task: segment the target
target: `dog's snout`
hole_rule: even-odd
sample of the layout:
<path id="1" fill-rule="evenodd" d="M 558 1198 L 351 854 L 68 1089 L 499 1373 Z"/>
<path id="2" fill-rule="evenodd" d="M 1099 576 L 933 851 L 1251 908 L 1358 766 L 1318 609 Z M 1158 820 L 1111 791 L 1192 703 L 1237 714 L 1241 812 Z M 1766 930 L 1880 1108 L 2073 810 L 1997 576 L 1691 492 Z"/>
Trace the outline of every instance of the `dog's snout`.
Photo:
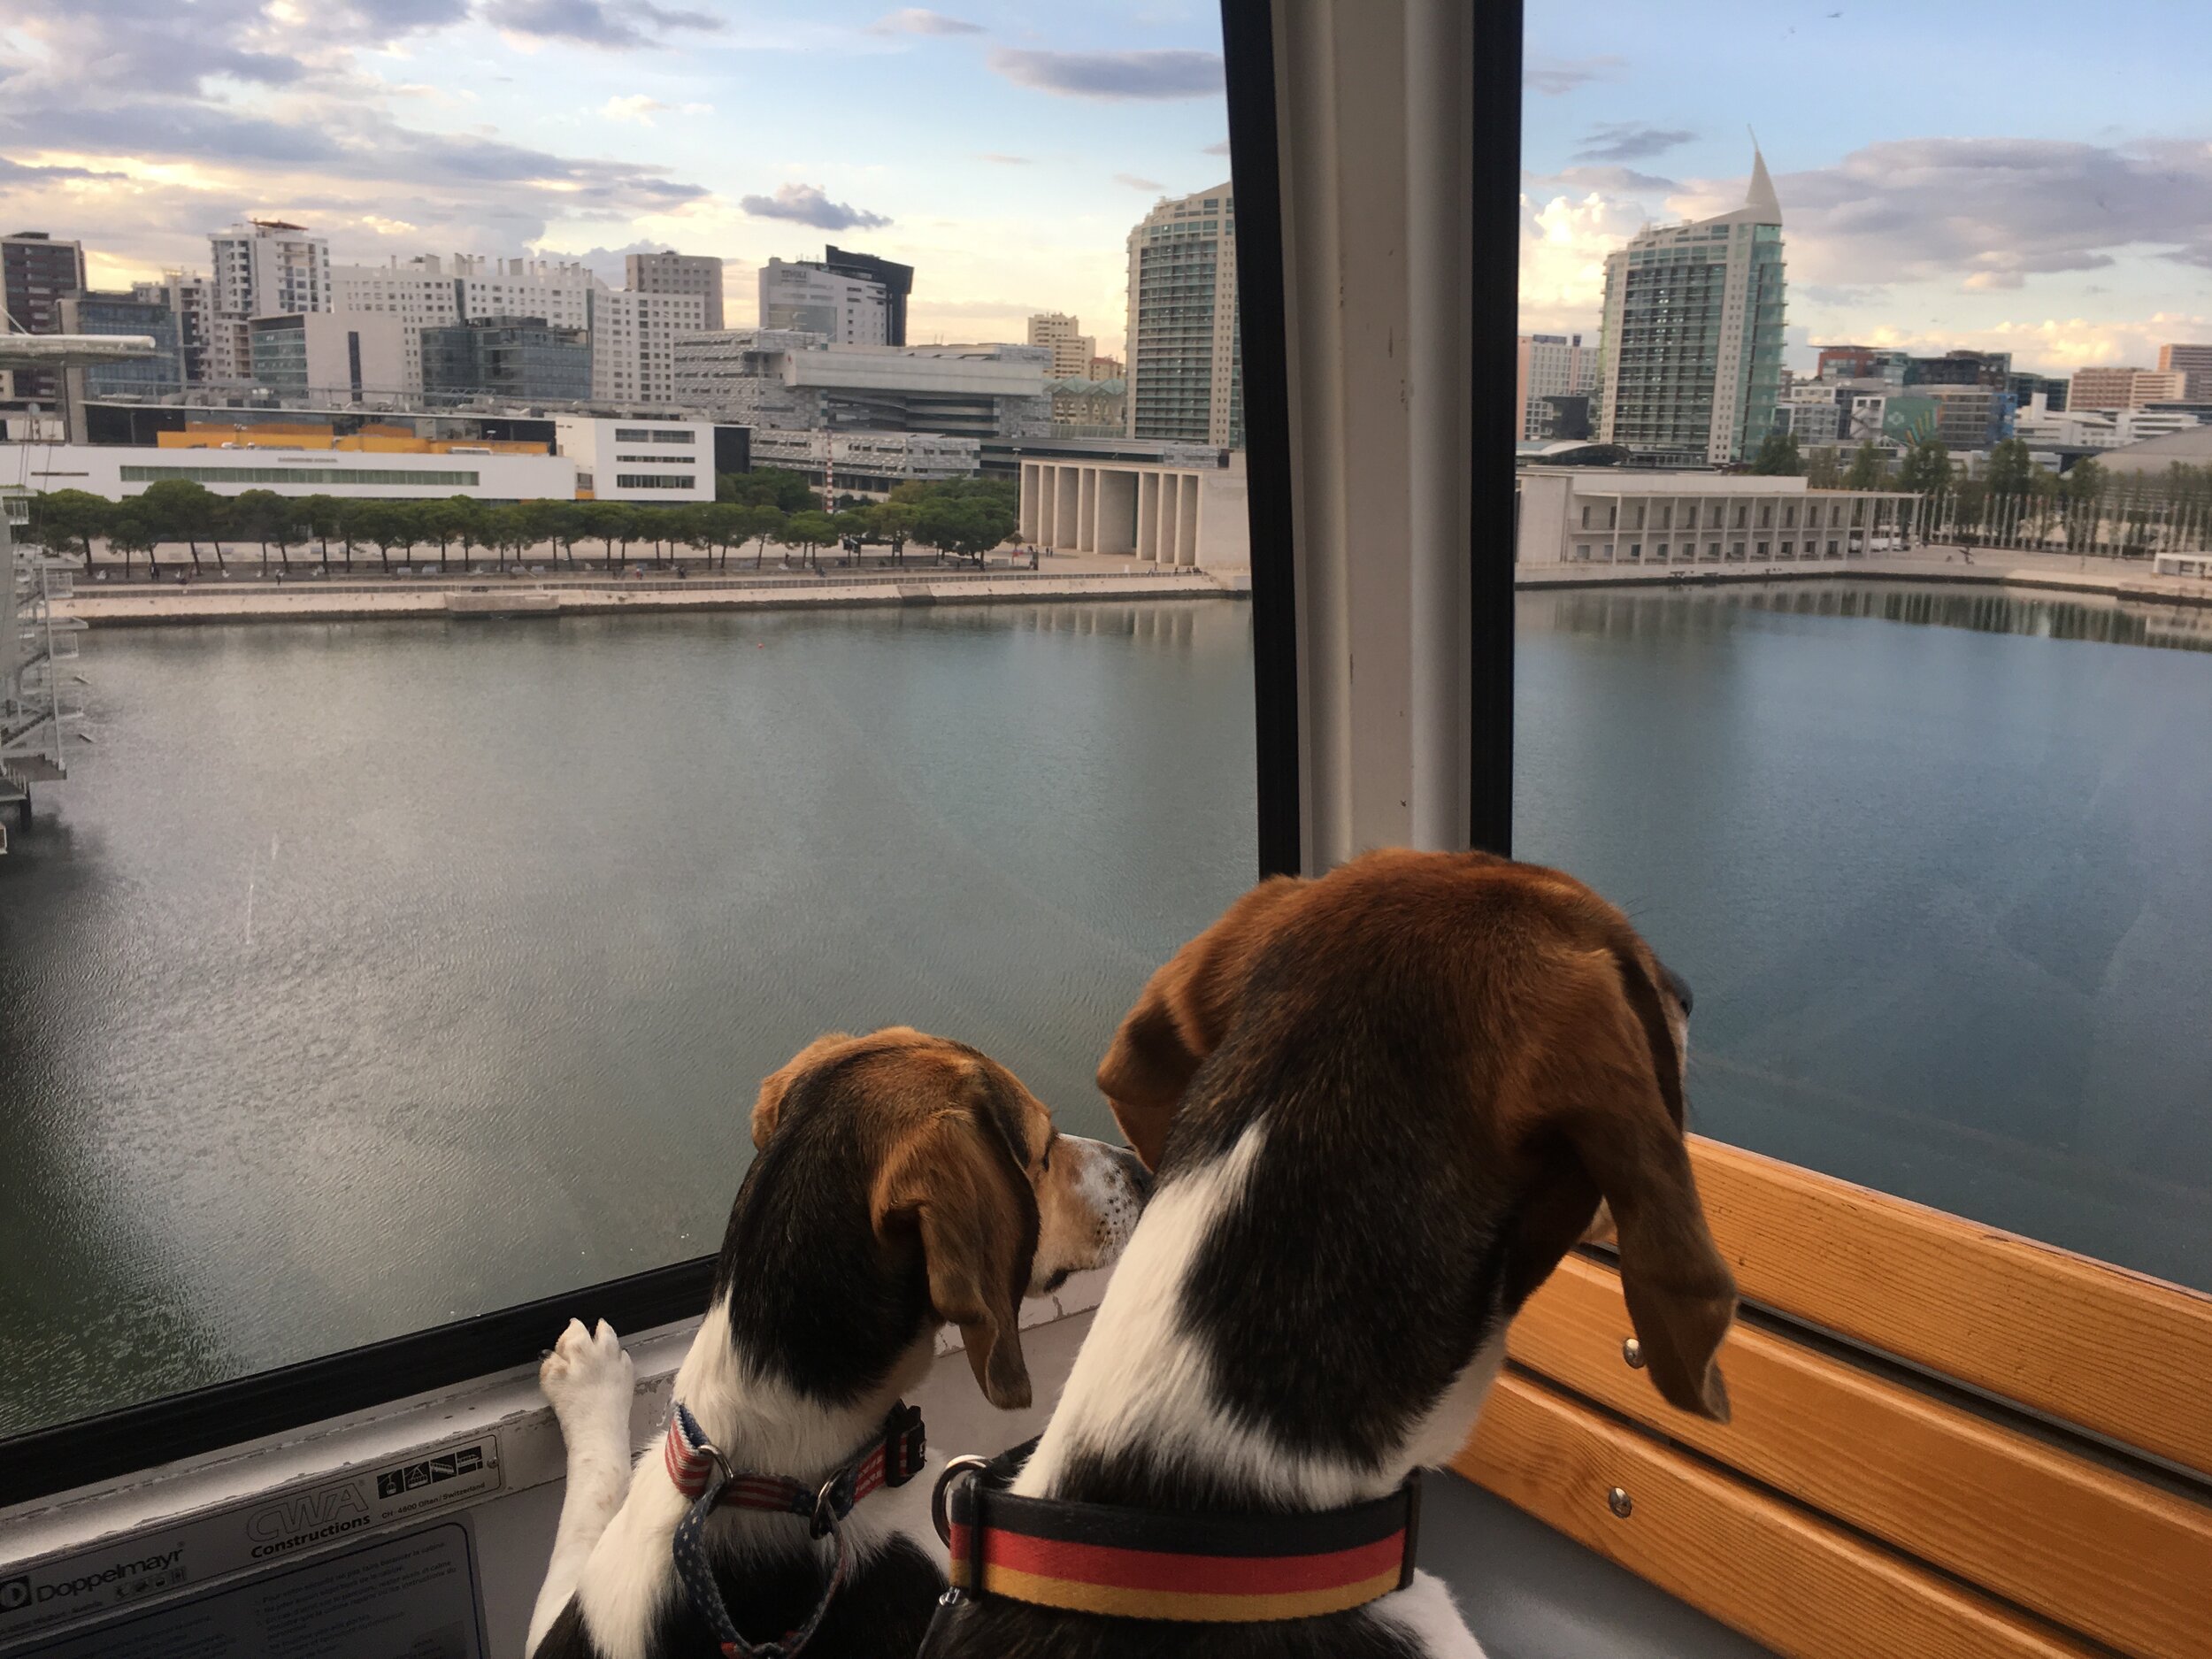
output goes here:
<path id="1" fill-rule="evenodd" d="M 1111 1149 L 1114 1157 L 1141 1204 L 1149 1199 L 1155 1178 L 1141 1159 L 1132 1149 L 1118 1148 Z"/>

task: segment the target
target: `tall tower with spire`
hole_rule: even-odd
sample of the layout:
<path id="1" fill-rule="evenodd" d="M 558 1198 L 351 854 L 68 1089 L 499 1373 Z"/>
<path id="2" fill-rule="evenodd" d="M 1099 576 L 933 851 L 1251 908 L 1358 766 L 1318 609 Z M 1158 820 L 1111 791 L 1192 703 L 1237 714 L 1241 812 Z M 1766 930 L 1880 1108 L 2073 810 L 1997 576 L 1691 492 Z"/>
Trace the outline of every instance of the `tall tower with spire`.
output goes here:
<path id="1" fill-rule="evenodd" d="M 1710 219 L 1665 227 L 1647 227 L 1608 257 L 1600 352 L 1598 437 L 1643 457 L 1677 465 L 1726 464 L 1754 452 L 1771 426 L 1779 388 L 1785 316 L 1785 285 L 1780 206 L 1762 155 L 1755 145 L 1753 172 L 1742 207 Z"/>

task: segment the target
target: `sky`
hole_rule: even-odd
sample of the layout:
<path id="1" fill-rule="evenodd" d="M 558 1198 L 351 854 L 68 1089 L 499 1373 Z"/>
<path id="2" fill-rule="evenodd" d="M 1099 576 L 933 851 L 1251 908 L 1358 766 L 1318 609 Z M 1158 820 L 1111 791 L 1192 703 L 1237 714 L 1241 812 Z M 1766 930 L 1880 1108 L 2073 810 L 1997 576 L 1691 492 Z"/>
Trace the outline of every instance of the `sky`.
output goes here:
<path id="1" fill-rule="evenodd" d="M 909 332 L 916 342 L 1020 339 L 1030 311 L 1069 311 L 1113 353 L 1124 332 L 1126 233 L 1159 196 L 1214 187 L 1229 176 L 1216 5 L 1151 0 L 902 8 L 830 0 L 0 0 L 0 221 L 84 241 L 96 285 L 119 285 L 167 265 L 205 268 L 207 233 L 248 214 L 288 218 L 326 234 L 339 261 L 455 251 L 585 258 L 618 281 L 623 251 L 659 247 L 724 257 L 729 322 L 752 322 L 759 263 L 818 256 L 828 241 L 917 266 Z M 2153 361 L 2162 341 L 2212 338 L 2212 101 L 2201 91 L 2212 12 L 2200 0 L 2138 0 L 2124 7 L 1981 0 L 1530 0 L 1523 157 L 1523 327 L 1595 335 L 1604 253 L 1644 225 L 1721 211 L 1741 199 L 1755 128 L 1784 208 L 1793 363 L 1808 367 L 1816 342 L 2010 349 L 2028 369 Z"/>

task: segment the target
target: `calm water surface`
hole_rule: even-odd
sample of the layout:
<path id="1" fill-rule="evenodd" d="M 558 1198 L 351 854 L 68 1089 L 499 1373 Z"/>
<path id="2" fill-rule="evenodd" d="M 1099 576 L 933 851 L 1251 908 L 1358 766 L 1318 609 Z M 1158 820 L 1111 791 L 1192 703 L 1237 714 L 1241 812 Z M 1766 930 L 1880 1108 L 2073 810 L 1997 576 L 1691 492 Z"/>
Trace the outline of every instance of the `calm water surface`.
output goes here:
<path id="1" fill-rule="evenodd" d="M 744 1120 L 757 1079 L 821 1028 L 910 1020 L 1002 1056 L 1075 1129 L 1106 1130 L 1089 1071 L 1147 972 L 1249 881 L 1254 856 L 1248 611 L 1227 601 L 891 612 L 158 630 L 90 637 L 94 757 L 0 862 L 1 1432 L 258 1369 L 712 1249 L 748 1152 Z M 1656 593 L 1573 590 L 1521 599 L 1520 850 L 1575 869 L 1624 903 L 1699 992 L 1692 1101 L 1708 1132 L 2188 1282 L 2212 1287 L 2212 640 L 2185 614 L 1871 586 Z"/>

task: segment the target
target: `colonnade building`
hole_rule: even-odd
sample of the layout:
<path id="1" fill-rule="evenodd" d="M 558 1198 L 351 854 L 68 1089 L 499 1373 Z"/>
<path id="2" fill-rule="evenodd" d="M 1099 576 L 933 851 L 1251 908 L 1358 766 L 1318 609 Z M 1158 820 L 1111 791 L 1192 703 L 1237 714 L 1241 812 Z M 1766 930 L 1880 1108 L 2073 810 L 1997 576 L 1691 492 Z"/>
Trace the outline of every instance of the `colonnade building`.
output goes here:
<path id="1" fill-rule="evenodd" d="M 1110 443 L 1087 456 L 1080 442 L 1069 442 L 1056 455 L 1037 454 L 1026 445 L 1020 455 L 1020 537 L 1053 551 L 1127 557 L 1167 567 L 1246 567 L 1250 561 L 1244 454 L 1209 448 L 1164 446 L 1159 458 L 1132 458 L 1113 453 Z"/>

